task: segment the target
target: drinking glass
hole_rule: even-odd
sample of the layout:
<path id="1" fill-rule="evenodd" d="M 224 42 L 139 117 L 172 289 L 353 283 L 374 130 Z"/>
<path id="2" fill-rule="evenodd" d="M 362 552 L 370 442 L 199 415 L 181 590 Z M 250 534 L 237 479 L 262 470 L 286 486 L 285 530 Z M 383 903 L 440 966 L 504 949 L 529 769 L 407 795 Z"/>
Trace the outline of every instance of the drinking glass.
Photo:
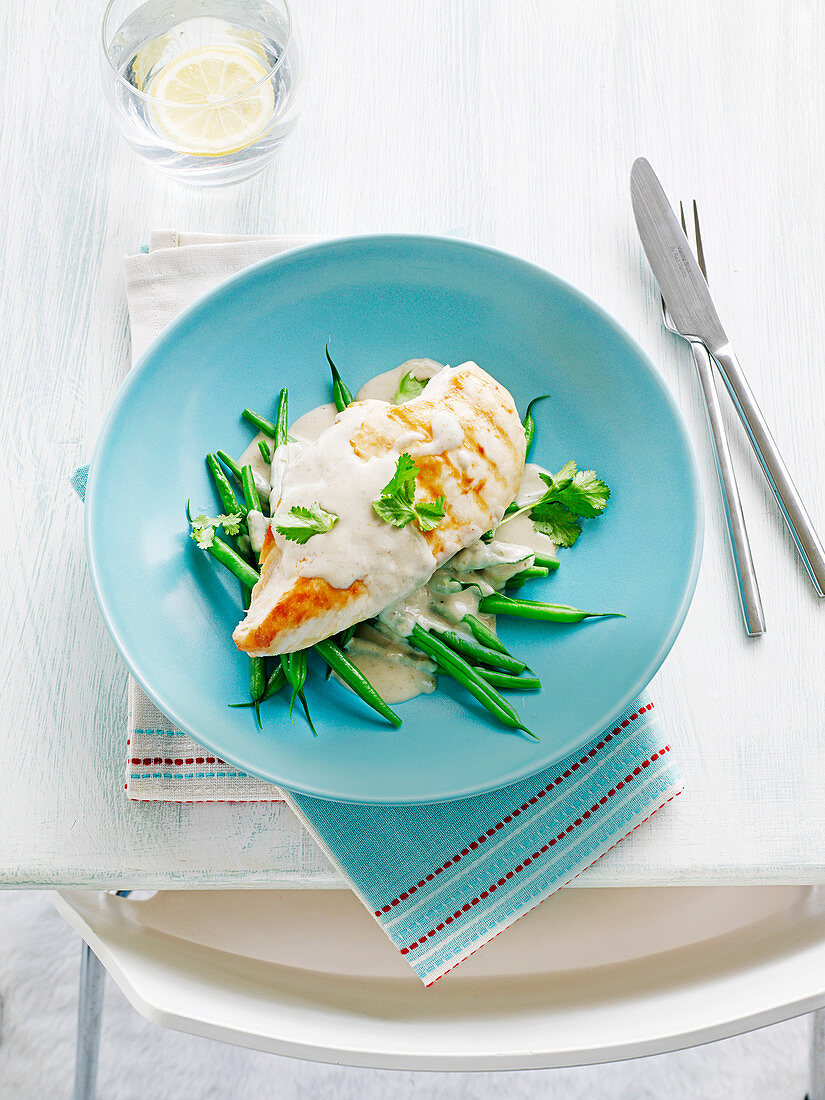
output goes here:
<path id="1" fill-rule="evenodd" d="M 104 90 L 121 132 L 129 145 L 155 169 L 180 181 L 198 185 L 219 185 L 236 182 L 257 173 L 270 161 L 295 124 L 300 107 L 303 79 L 300 50 L 287 0 L 116 0 L 110 0 L 103 17 L 101 67 Z"/>

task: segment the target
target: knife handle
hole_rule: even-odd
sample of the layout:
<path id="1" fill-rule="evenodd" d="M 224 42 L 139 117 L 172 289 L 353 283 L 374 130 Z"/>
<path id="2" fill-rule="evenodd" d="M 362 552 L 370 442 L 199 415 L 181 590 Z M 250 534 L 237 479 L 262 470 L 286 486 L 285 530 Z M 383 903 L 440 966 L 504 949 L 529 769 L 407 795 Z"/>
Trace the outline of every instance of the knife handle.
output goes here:
<path id="1" fill-rule="evenodd" d="M 698 341 L 690 341 L 694 359 L 702 390 L 728 531 L 731 552 L 738 585 L 739 597 L 746 630 L 749 636 L 755 637 L 764 633 L 766 629 L 763 609 L 740 498 L 714 377 L 711 358 L 704 344 Z"/>
<path id="2" fill-rule="evenodd" d="M 825 551 L 756 401 L 731 345 L 727 345 L 713 353 L 727 388 L 767 480 L 775 496 L 787 526 L 818 595 L 825 596 Z"/>

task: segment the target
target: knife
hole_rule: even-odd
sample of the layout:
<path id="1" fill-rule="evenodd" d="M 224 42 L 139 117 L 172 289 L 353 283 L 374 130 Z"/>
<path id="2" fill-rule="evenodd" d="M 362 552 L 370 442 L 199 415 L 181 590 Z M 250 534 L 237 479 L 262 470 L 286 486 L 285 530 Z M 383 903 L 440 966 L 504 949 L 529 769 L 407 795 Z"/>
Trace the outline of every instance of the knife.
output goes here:
<path id="1" fill-rule="evenodd" d="M 716 311 L 707 284 L 657 177 L 646 158 L 637 158 L 631 169 L 631 194 L 633 210 L 643 247 L 676 327 L 685 338 L 703 343 L 715 360 L 769 485 L 775 496 L 787 526 L 818 595 L 825 596 L 825 551 L 767 425 Z"/>

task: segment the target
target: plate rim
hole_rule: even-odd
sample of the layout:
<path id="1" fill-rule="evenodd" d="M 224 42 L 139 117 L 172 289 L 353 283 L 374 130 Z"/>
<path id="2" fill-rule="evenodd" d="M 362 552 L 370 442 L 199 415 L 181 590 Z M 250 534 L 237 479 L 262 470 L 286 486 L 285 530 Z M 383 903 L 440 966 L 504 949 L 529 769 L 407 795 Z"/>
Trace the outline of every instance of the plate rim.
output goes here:
<path id="1" fill-rule="evenodd" d="M 94 518 L 100 456 L 122 405 L 158 348 L 214 299 L 261 272 L 301 254 L 350 247 L 357 244 L 444 244 L 466 252 L 486 255 L 512 263 L 555 284 L 591 312 L 633 349 L 670 409 L 685 450 L 690 475 L 694 538 L 689 573 L 680 604 L 667 634 L 643 672 L 615 706 L 595 721 L 579 743 L 579 748 L 608 726 L 647 686 L 666 660 L 681 630 L 694 596 L 702 559 L 705 526 L 703 489 L 694 445 L 684 417 L 664 377 L 644 349 L 616 319 L 584 292 L 543 266 L 502 249 L 452 236 L 417 233 L 365 233 L 309 241 L 258 261 L 227 277 L 192 302 L 152 341 L 122 381 L 101 426 L 90 461 L 84 501 L 84 536 L 87 564 L 95 600 L 108 633 L 126 667 L 149 698 L 167 718 L 205 748 L 252 775 L 288 791 L 337 802 L 382 805 L 413 805 L 461 800 L 511 785 L 546 769 L 576 749 L 568 747 L 552 760 L 545 761 L 538 767 L 519 767 L 502 779 L 456 792 L 455 790 L 383 802 L 374 798 L 342 797 L 340 793 L 320 787 L 284 783 L 243 760 L 243 754 L 226 753 L 187 725 L 160 692 L 156 692 L 137 670 L 117 630 L 102 589 L 99 565 L 95 550 Z"/>

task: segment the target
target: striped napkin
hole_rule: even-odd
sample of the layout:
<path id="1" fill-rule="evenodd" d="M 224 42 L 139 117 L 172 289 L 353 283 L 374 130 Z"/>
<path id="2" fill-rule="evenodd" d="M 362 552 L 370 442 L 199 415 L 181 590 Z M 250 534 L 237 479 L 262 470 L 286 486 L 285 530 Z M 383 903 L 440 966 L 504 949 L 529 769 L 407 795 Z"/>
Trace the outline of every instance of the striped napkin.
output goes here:
<path id="1" fill-rule="evenodd" d="M 432 984 L 532 908 L 580 874 L 681 791 L 680 778 L 651 702 L 641 697 L 581 751 L 526 780 L 464 800 L 413 806 L 361 805 L 331 802 L 276 788 L 216 758 L 171 724 L 130 678 L 125 794 L 142 801 L 244 801 L 285 800 L 426 986 Z M 138 358 L 155 337 L 188 304 L 224 278 L 256 261 L 304 242 L 286 238 L 231 238 L 167 231 L 152 234 L 148 250 L 125 260 L 133 359 Z M 71 481 L 81 498 L 85 494 L 86 469 L 74 473 Z"/>

